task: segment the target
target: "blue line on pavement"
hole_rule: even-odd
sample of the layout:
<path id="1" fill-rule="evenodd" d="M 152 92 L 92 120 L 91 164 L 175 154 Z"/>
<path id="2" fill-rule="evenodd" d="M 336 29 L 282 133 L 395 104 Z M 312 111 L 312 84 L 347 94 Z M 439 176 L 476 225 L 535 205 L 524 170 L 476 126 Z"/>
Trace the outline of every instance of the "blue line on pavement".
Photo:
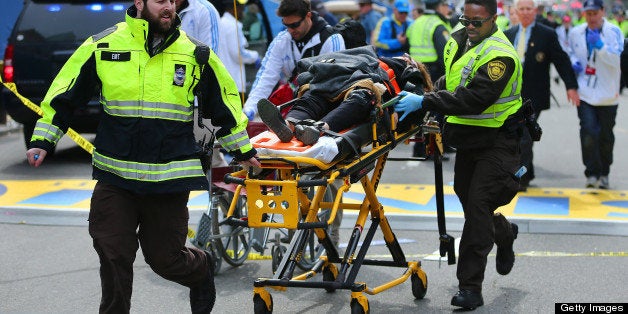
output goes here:
<path id="1" fill-rule="evenodd" d="M 609 212 L 607 216 L 608 217 L 626 218 L 628 218 L 628 214 L 624 213 L 613 212 Z"/>
<path id="2" fill-rule="evenodd" d="M 92 192 L 91 190 L 69 189 L 64 189 L 57 191 L 44 193 L 35 197 L 29 198 L 19 202 L 18 204 L 38 204 L 68 206 L 84 201 L 91 198 Z"/>
<path id="3" fill-rule="evenodd" d="M 194 197 L 190 197 L 189 201 L 188 202 L 188 206 L 207 206 L 209 201 L 208 199 L 208 195 L 207 193 L 203 193 Z"/>
<path id="4" fill-rule="evenodd" d="M 617 207 L 628 208 L 628 201 L 602 201 L 601 204 L 609 206 Z"/>
<path id="5" fill-rule="evenodd" d="M 413 211 L 436 211 L 436 204 L 435 197 L 432 197 L 428 203 L 424 205 L 418 203 L 398 200 L 384 197 L 378 197 L 378 199 L 383 206 L 396 208 L 404 210 Z M 453 195 L 444 195 L 444 200 L 445 208 L 447 212 L 462 212 L 462 207 L 458 200 L 457 196 Z M 364 198 L 364 193 L 350 192 L 346 192 L 345 195 L 346 197 L 351 199 L 360 200 Z"/>
<path id="6" fill-rule="evenodd" d="M 547 196 L 541 197 L 523 196 L 519 196 L 514 211 L 515 214 L 524 214 L 547 215 L 563 215 L 565 216 L 569 215 L 569 197 L 551 197 Z"/>

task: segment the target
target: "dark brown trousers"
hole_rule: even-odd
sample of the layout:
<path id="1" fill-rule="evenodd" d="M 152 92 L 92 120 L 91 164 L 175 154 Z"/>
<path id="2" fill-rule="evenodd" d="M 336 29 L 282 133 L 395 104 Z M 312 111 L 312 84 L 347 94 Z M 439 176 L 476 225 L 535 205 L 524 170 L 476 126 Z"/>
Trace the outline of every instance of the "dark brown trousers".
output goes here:
<path id="1" fill-rule="evenodd" d="M 488 255 L 494 244 L 501 245 L 513 237 L 511 225 L 503 215 L 494 213 L 498 207 L 508 204 L 517 193 L 519 183 L 514 174 L 518 169 L 520 164 L 519 138 L 507 138 L 504 134 L 499 133 L 493 147 L 471 150 L 459 150 L 456 155 L 454 189 L 462 205 L 465 219 L 459 250 L 459 258 L 457 270 L 457 275 L 460 289 L 481 292 Z"/>
<path id="2" fill-rule="evenodd" d="M 97 182 L 92 196 L 89 217 L 89 232 L 93 240 L 93 245 L 100 259 L 100 271 L 102 294 L 100 313 L 126 313 L 130 312 L 133 277 L 133 265 L 139 245 L 147 263 L 155 273 L 166 279 L 188 287 L 197 285 L 206 276 L 208 269 L 206 256 L 203 251 L 185 246 L 189 216 L 187 206 L 189 192 L 183 192 L 163 194 L 137 194 L 111 185 Z"/>

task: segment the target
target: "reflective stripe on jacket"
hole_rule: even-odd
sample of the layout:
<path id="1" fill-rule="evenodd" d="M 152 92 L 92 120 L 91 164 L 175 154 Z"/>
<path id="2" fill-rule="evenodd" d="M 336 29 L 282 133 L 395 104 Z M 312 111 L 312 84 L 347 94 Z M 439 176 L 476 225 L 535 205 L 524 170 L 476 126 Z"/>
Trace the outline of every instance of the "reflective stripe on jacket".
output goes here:
<path id="1" fill-rule="evenodd" d="M 445 68 L 447 80 L 447 90 L 453 92 L 459 86 L 465 86 L 473 77 L 479 67 L 498 57 L 507 57 L 515 60 L 516 69 L 510 79 L 507 86 L 502 92 L 497 102 L 489 107 L 480 114 L 474 115 L 447 116 L 447 122 L 451 123 L 494 128 L 499 128 L 510 115 L 518 111 L 522 104 L 520 93 L 521 89 L 522 69 L 515 50 L 501 30 L 497 30 L 494 34 L 466 52 L 457 61 L 452 64 L 452 60 L 459 48 L 455 39 L 450 39 L 445 49 Z M 489 63 L 489 76 L 492 70 L 499 74 L 500 68 L 492 69 Z"/>
<path id="2" fill-rule="evenodd" d="M 201 98 L 212 101 L 210 105 L 213 123 L 222 128 L 218 131 L 218 141 L 228 150 L 241 159 L 247 159 L 255 153 L 245 131 L 248 120 L 241 110 L 241 103 L 235 83 L 214 52 L 209 50 L 209 59 L 203 64 L 199 64 L 195 55 L 197 48 L 207 47 L 176 29 L 170 32 L 158 48 L 150 54 L 147 43 L 148 21 L 132 18 L 132 6 L 127 13 L 125 21 L 85 41 L 70 58 L 53 82 L 41 105 L 45 114 L 37 123 L 31 142 L 34 147 L 44 147 L 56 144 L 68 127 L 69 116 L 75 107 L 84 105 L 100 87 L 103 110 L 97 133 L 93 162 L 95 178 L 135 191 L 156 193 L 161 192 L 206 189 L 207 183 L 199 160 L 193 131 L 195 90 L 205 95 Z M 198 83 L 206 77 L 209 82 Z"/>

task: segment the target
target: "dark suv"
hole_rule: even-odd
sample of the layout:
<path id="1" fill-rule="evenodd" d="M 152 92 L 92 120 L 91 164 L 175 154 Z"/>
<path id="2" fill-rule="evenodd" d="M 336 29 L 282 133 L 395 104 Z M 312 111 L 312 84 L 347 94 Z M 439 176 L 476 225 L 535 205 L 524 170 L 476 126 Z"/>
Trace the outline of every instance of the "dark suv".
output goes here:
<path id="1" fill-rule="evenodd" d="M 19 93 L 38 105 L 43 99 L 52 81 L 72 53 L 90 36 L 98 33 L 124 20 L 126 9 L 134 3 L 130 0 L 71 0 L 28 0 L 25 4 L 9 38 L 4 60 L 3 79 L 7 82 L 15 82 Z M 38 116 L 24 105 L 8 89 L 2 89 L 2 95 L 6 110 L 15 121 L 23 124 L 24 139 L 27 146 Z M 99 100 L 95 98 L 90 101 L 88 106 L 75 109 L 75 118 L 69 126 L 78 132 L 95 133 L 102 110 Z"/>

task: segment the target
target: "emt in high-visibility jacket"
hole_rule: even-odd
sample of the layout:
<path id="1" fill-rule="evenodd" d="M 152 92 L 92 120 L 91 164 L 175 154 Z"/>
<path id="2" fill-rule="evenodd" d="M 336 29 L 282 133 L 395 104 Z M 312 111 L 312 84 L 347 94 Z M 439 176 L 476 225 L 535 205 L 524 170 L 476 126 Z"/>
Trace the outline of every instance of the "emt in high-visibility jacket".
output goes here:
<path id="1" fill-rule="evenodd" d="M 496 2 L 489 0 L 466 2 L 460 21 L 465 27 L 453 33 L 445 48 L 445 75 L 436 81 L 435 90 L 422 96 L 409 93 L 395 106 L 397 112 L 403 112 L 402 120 L 411 112 L 421 108 L 447 115 L 444 133 L 446 141 L 457 149 L 455 165 L 454 189 L 464 209 L 465 222 L 461 238 L 457 274 L 459 282 L 459 292 L 452 298 L 451 305 L 471 309 L 483 305 L 482 286 L 488 255 L 495 243 L 497 247 L 496 269 L 498 273 L 504 275 L 509 273 L 514 263 L 513 243 L 518 231 L 517 226 L 495 211 L 498 207 L 508 204 L 516 194 L 519 187 L 518 177 L 520 166 L 519 140 L 522 134 L 523 118 L 520 108 L 523 104 L 520 95 L 522 74 L 520 61 L 515 50 L 503 33 L 496 25 Z"/>
<path id="2" fill-rule="evenodd" d="M 213 260 L 204 251 L 185 247 L 189 214 L 187 208 L 190 190 L 207 190 L 208 184 L 201 165 L 193 132 L 194 97 L 198 96 L 204 115 L 220 128 L 216 133 L 218 140 L 237 160 L 259 166 L 245 129 L 248 121 L 241 109 L 241 103 L 235 83 L 213 51 L 179 30 L 180 20 L 176 14 L 174 1 L 138 0 L 126 11 L 126 20 L 87 39 L 72 55 L 58 74 L 41 104 L 45 115 L 36 124 L 27 157 L 30 164 L 38 167 L 68 129 L 73 112 L 87 103 L 99 91 L 103 110 L 96 137 L 93 155 L 93 178 L 97 180 L 92 197 L 89 218 L 89 232 L 101 261 L 100 273 L 102 289 L 100 312 L 129 313 L 133 276 L 133 263 L 139 243 L 146 261 L 155 272 L 164 278 L 189 287 L 192 312 L 209 312 L 214 305 Z"/>
<path id="3" fill-rule="evenodd" d="M 406 33 L 410 47 L 409 54 L 414 60 L 419 61 L 424 64 L 427 68 L 433 81 L 441 77 L 444 73 L 443 53 L 445 45 L 450 37 L 451 27 L 448 20 L 442 12 L 446 12 L 449 8 L 446 2 L 442 0 L 424 0 L 426 8 L 423 14 L 410 25 Z"/>

